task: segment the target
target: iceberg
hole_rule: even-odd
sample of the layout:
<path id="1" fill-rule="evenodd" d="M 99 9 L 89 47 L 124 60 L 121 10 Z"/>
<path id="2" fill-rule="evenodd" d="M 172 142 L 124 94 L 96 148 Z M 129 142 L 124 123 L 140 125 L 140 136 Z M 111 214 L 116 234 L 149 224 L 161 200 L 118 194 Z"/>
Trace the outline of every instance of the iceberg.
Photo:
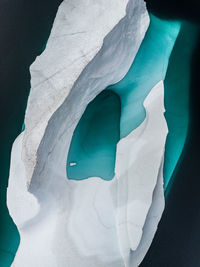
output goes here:
<path id="1" fill-rule="evenodd" d="M 17 137 L 12 147 L 9 184 L 7 192 L 7 204 L 11 215 L 20 233 L 20 244 L 13 263 L 15 267 L 28 266 L 33 267 L 37 266 L 110 267 L 135 267 L 139 266 L 151 244 L 164 208 L 163 170 L 165 162 L 165 146 L 168 130 L 165 114 L 164 98 L 165 94 L 164 81 L 166 76 L 169 59 L 181 27 L 181 22 L 162 20 L 148 13 L 143 0 L 104 0 L 70 1 L 64 0 L 59 8 L 45 49 L 31 66 L 31 88 L 26 111 L 24 131 Z"/>
<path id="2" fill-rule="evenodd" d="M 88 237 L 92 235 L 86 231 L 94 229 L 94 237 L 98 229 L 85 227 L 84 231 L 88 238 L 77 237 L 77 233 L 70 228 L 76 226 L 74 218 L 81 214 L 83 210 L 74 214 L 76 203 L 76 192 L 84 193 L 84 184 L 79 190 L 80 184 L 66 179 L 66 159 L 73 132 L 89 102 L 103 90 L 111 84 L 117 83 L 124 77 L 131 65 L 142 41 L 149 23 L 149 17 L 143 1 L 138 0 L 132 1 L 103 1 L 98 5 L 96 1 L 78 2 L 64 1 L 59 8 L 46 48 L 43 53 L 39 56 L 31 67 L 31 89 L 26 111 L 25 122 L 25 129 L 14 144 L 13 149 L 8 191 L 8 205 L 10 213 L 19 230 L 21 241 L 13 265 L 18 266 L 24 265 L 33 266 L 37 265 L 52 266 L 69 264 L 75 266 L 90 266 L 94 265 L 105 266 L 105 261 L 108 266 L 122 266 L 123 262 L 118 245 L 117 232 L 115 228 L 114 208 L 108 220 L 114 225 L 108 235 L 105 231 L 95 246 L 93 246 L 96 239 Z M 93 193 L 96 183 L 85 186 L 86 191 Z M 90 208 L 92 201 L 88 207 L 88 215 L 90 216 Z M 88 240 L 88 246 L 80 246 Z M 104 249 L 105 240 L 110 242 Z M 20 175 L 15 169 L 20 166 Z M 83 220 L 88 217 L 85 213 Z M 82 23 L 79 19 L 81 13 Z"/>

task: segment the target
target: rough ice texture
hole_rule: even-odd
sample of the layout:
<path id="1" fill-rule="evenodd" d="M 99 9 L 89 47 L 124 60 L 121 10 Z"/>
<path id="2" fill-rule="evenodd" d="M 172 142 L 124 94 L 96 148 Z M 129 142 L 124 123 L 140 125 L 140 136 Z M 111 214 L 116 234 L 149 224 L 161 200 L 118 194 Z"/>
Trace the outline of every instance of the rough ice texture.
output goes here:
<path id="1" fill-rule="evenodd" d="M 163 208 L 162 174 L 159 170 L 162 161 L 167 130 L 164 115 L 163 99 L 164 95 L 162 81 L 151 92 L 144 103 L 147 116 L 144 122 L 134 131 L 120 141 L 117 147 L 116 176 L 111 182 L 104 181 L 96 177 L 81 181 L 74 181 L 66 179 L 66 160 L 71 139 L 75 128 L 88 103 L 98 94 L 108 86 L 121 80 L 127 72 L 133 61 L 146 31 L 149 21 L 144 2 L 140 0 L 129 0 L 128 5 L 126 0 L 76 1 L 63 1 L 60 7 L 45 51 L 31 67 L 31 90 L 26 111 L 25 126 L 25 131 L 18 137 L 13 146 L 8 193 L 8 205 L 10 213 L 20 232 L 21 242 L 13 266 L 22 267 L 27 266 L 100 267 L 110 267 L 137 266 L 146 252 L 152 239 Z M 27 181 L 29 188 L 27 192 Z"/>
<path id="2" fill-rule="evenodd" d="M 25 123 L 26 128 L 23 140 L 23 148 L 22 152 L 23 158 L 27 172 L 27 183 L 29 184 L 36 162 L 38 146 L 45 131 L 48 121 L 57 108 L 61 105 L 66 98 L 78 77 L 86 66 L 99 51 L 102 46 L 105 37 L 121 19 L 125 16 L 128 0 L 89 0 L 85 1 L 79 0 L 64 0 L 60 6 L 45 50 L 36 60 L 32 65 L 30 69 L 31 73 L 31 89 L 26 112 Z M 138 35 L 137 42 L 134 46 L 134 53 L 129 52 L 134 56 L 146 29 L 148 21 L 144 5 L 140 0 L 133 1 L 131 0 L 129 6 L 131 6 L 129 13 L 121 26 L 121 28 L 112 40 L 113 44 L 109 44 L 111 51 L 107 50 L 103 56 L 102 63 L 106 60 L 107 55 L 114 55 L 115 49 L 119 48 L 115 58 L 116 61 L 118 56 L 125 48 L 123 55 L 127 52 L 126 44 L 120 41 L 128 39 L 133 42 L 133 36 L 129 36 L 134 32 Z M 97 74 L 102 77 L 109 72 L 106 67 L 102 72 Z M 134 19 L 130 17 L 134 14 Z M 124 57 L 120 57 L 122 61 Z M 133 31 L 130 27 L 133 26 Z"/>

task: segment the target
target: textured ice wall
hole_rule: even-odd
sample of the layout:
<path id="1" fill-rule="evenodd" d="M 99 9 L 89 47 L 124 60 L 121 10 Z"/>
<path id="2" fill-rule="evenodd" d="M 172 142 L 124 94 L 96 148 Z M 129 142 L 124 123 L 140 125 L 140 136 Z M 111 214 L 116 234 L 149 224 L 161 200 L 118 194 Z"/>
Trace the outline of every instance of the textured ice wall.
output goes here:
<path id="1" fill-rule="evenodd" d="M 32 86 L 27 108 L 25 123 L 26 127 L 24 132 L 16 141 L 16 145 L 14 145 L 8 193 L 8 204 L 11 215 L 18 227 L 21 237 L 21 242 L 13 266 L 66 266 L 95 266 L 124 266 L 124 256 L 118 245 L 120 237 L 117 233 L 116 226 L 116 216 L 117 194 L 116 179 L 112 186 L 106 183 L 101 185 L 99 180 L 94 179 L 90 185 L 87 181 L 81 184 L 66 179 L 66 158 L 73 131 L 87 105 L 97 94 L 108 86 L 121 80 L 127 72 L 133 61 L 148 26 L 149 21 L 144 2 L 139 0 L 130 0 L 128 4 L 124 18 L 127 1 L 113 1 L 83 1 L 64 1 L 59 10 L 45 51 L 36 61 L 31 68 Z M 102 187 L 100 198 L 108 201 L 98 201 L 98 210 L 104 214 L 99 217 L 94 205 L 97 191 Z M 20 166 L 21 173 L 16 172 L 17 166 Z M 26 182 L 30 185 L 28 193 L 26 189 Z M 101 218 L 107 221 L 102 223 Z"/>
<path id="2" fill-rule="evenodd" d="M 104 38 L 125 15 L 128 0 L 110 0 L 112 1 L 103 0 L 99 1 L 95 0 L 89 0 L 85 1 L 79 0 L 71 0 L 69 1 L 63 1 L 59 8 L 45 51 L 36 60 L 31 67 L 31 90 L 26 112 L 25 121 L 26 129 L 23 141 L 23 148 L 22 153 L 27 172 L 27 182 L 30 182 L 34 167 L 36 163 L 36 155 L 38 147 L 48 122 L 54 112 L 64 101 L 82 71 L 99 51 L 103 43 Z M 103 51 L 107 50 L 102 59 L 102 64 L 108 60 L 107 55 L 114 55 L 116 48 L 118 51 L 110 64 L 114 66 L 116 61 L 122 61 L 125 57 L 125 61 L 121 65 L 127 65 L 125 54 L 127 51 L 127 57 L 133 59 L 147 26 L 148 20 L 143 1 L 131 0 L 129 4 L 127 16 L 114 38 L 110 40 L 107 44 L 110 48 L 104 48 Z M 102 78 L 107 73 L 109 67 L 105 68 L 103 72 L 98 74 Z M 134 39 L 133 49 L 130 48 L 130 40 L 133 44 Z M 137 41 L 135 42 L 134 38 L 137 34 Z M 118 59 L 121 51 L 123 55 Z M 122 42 L 127 39 L 128 43 Z"/>

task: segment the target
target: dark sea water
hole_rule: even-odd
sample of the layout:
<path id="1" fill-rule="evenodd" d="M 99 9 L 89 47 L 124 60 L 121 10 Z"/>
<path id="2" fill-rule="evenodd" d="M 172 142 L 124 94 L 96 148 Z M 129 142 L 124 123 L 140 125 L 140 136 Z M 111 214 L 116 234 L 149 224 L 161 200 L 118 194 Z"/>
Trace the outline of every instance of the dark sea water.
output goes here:
<path id="1" fill-rule="evenodd" d="M 30 81 L 29 66 L 34 61 L 35 57 L 41 53 L 47 40 L 60 0 L 2 0 L 0 4 L 0 120 L 1 129 L 0 134 L 0 207 L 0 267 L 6 267 L 10 266 L 17 249 L 19 242 L 19 235 L 15 226 L 8 213 L 6 205 L 6 190 L 8 181 L 11 147 L 14 140 L 21 131 L 28 96 L 30 87 Z M 200 41 L 197 41 L 195 51 L 192 56 L 193 60 L 191 71 L 190 90 L 189 89 L 190 103 L 189 132 L 186 145 L 180 161 L 173 176 L 173 182 L 167 196 L 166 203 L 166 207 L 155 238 L 141 266 L 142 267 L 200 267 L 200 232 L 199 228 L 200 222 L 200 173 L 199 166 L 200 158 L 199 154 L 200 144 L 199 136 L 200 132 L 200 77 L 199 73 L 200 67 L 200 54 L 199 47 Z M 152 0 L 148 2 L 148 9 L 159 17 L 185 20 L 200 24 L 200 18 L 199 13 L 200 7 L 199 0 L 184 1 L 160 0 Z M 185 54 L 183 53 L 179 60 L 179 65 L 184 67 Z M 191 32 L 181 38 L 184 38 L 182 48 L 184 53 L 184 40 L 188 38 L 193 38 Z M 177 68 L 178 79 L 185 79 Z M 181 30 L 187 32 L 186 26 Z"/>
<path id="2" fill-rule="evenodd" d="M 181 157 L 176 168 L 172 178 L 173 182 L 168 193 L 166 200 L 166 206 L 154 240 L 147 254 L 140 267 L 200 267 L 200 231 L 199 227 L 200 223 L 200 195 L 199 191 L 200 185 L 200 170 L 199 166 L 200 160 L 200 118 L 200 77 L 199 73 L 200 67 L 200 32 L 198 32 L 194 50 L 192 52 L 192 64 L 186 72 L 187 66 L 184 61 L 188 58 L 187 43 L 190 42 L 194 32 L 190 31 L 188 27 L 193 27 L 187 23 L 192 21 L 198 28 L 200 24 L 200 15 L 199 17 L 200 3 L 198 0 L 184 1 L 174 1 L 170 0 L 166 1 L 150 0 L 147 3 L 149 10 L 158 16 L 166 18 L 180 19 L 186 21 L 182 30 L 180 38 L 178 39 L 177 46 L 180 50 L 174 57 L 178 60 L 176 69 L 171 61 L 171 68 L 177 75 L 177 79 L 186 81 L 189 85 L 189 128 L 186 143 Z M 184 75 L 189 74 L 189 79 Z"/>

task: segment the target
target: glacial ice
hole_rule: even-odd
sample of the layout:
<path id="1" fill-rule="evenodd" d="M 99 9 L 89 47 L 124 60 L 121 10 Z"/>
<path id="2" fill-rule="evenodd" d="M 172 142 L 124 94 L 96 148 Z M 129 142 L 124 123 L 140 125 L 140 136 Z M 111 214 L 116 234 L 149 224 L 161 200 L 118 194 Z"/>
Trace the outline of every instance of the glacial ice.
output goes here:
<path id="1" fill-rule="evenodd" d="M 101 191 L 110 204 L 104 202 L 98 203 L 98 211 L 104 215 L 108 229 L 101 224 L 101 220 L 94 209 L 93 198 L 102 181 L 93 178 L 90 185 L 87 180 L 85 185 L 66 179 L 66 157 L 72 135 L 75 128 L 88 103 L 99 93 L 111 84 L 117 83 L 125 76 L 133 61 L 147 29 L 149 20 L 143 0 L 130 0 L 127 6 L 127 1 L 103 1 L 99 4 L 93 0 L 84 2 L 78 2 L 64 1 L 59 8 L 52 31 L 45 50 L 31 67 L 31 90 L 26 111 L 25 124 L 25 130 L 16 141 L 13 147 L 12 160 L 8 192 L 8 205 L 11 215 L 19 230 L 21 241 L 13 266 L 65 266 L 66 262 L 70 266 L 105 266 L 123 266 L 123 262 L 118 245 L 118 238 L 116 227 L 114 202 L 112 196 L 117 200 L 116 184 L 112 188 L 116 193 L 110 195 L 103 192 L 111 192 L 109 183 L 103 183 Z M 24 185 L 16 184 L 15 162 L 20 164 L 22 170 L 20 182 Z M 74 229 L 81 229 L 80 236 Z M 19 207 L 24 212 L 20 212 L 15 207 Z M 78 19 L 81 13 L 82 22 Z M 101 231 L 98 235 L 98 225 Z M 82 201 L 78 200 L 82 195 Z M 27 202 L 22 200 L 27 198 Z"/>
<path id="2" fill-rule="evenodd" d="M 163 164 L 167 127 L 164 115 L 164 80 L 169 57 L 180 28 L 180 23 L 162 21 L 152 16 L 149 29 L 141 46 L 141 44 L 149 24 L 149 19 L 144 2 L 140 0 L 105 0 L 69 1 L 65 0 L 59 8 L 46 48 L 31 67 L 31 89 L 25 117 L 25 129 L 13 144 L 8 193 L 8 205 L 10 213 L 20 232 L 21 241 L 13 266 L 34 266 L 111 267 L 137 267 L 145 255 L 151 243 L 164 207 L 163 176 Z M 89 103 L 107 87 L 120 96 L 124 108 L 120 120 L 120 139 L 116 148 L 116 163 L 114 167 L 114 178 L 109 181 L 99 179 L 98 175 L 81 181 L 66 179 L 66 160 L 74 131 Z M 140 111 L 134 120 L 127 111 L 127 99 L 123 91 L 130 85 L 132 94 L 127 94 L 133 108 Z M 156 53 L 158 47 L 163 51 L 163 57 L 159 58 Z M 76 167 L 77 162 L 74 158 L 70 163 Z M 157 36 L 163 36 L 159 45 Z M 145 63 L 141 69 L 141 61 Z M 154 53 L 149 56 L 148 51 Z"/>

